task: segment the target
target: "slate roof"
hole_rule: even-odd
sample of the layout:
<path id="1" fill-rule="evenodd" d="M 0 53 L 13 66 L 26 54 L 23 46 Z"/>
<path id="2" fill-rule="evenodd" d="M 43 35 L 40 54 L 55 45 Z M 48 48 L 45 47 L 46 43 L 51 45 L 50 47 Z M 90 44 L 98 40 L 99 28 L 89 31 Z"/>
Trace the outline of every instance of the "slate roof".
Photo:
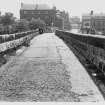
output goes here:
<path id="1" fill-rule="evenodd" d="M 35 9 L 39 10 L 43 10 L 52 9 L 46 4 L 27 4 L 21 3 L 21 9 L 28 10 L 35 10 Z"/>

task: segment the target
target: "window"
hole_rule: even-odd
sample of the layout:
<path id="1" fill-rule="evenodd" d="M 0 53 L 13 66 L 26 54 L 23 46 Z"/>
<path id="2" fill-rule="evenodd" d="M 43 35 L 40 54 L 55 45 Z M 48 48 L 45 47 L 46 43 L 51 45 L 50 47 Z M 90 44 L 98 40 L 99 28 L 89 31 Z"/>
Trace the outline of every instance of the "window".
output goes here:
<path id="1" fill-rule="evenodd" d="M 45 14 L 48 14 L 48 11 L 45 11 Z"/>
<path id="2" fill-rule="evenodd" d="M 24 14 L 27 14 L 27 11 L 24 11 Z"/>
<path id="3" fill-rule="evenodd" d="M 33 14 L 34 14 L 33 10 L 32 13 Z"/>
<path id="4" fill-rule="evenodd" d="M 50 18 L 47 16 L 45 16 L 46 21 L 48 19 Z"/>

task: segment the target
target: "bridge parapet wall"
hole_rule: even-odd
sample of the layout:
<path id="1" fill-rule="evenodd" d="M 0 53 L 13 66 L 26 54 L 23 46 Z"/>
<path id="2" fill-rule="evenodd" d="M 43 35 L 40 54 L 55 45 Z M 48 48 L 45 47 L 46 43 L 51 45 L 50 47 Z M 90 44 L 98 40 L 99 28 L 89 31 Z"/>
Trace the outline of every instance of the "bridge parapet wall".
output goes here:
<path id="1" fill-rule="evenodd" d="M 87 60 L 91 63 L 95 65 L 97 65 L 95 66 L 105 74 L 105 36 L 99 35 L 84 34 L 74 33 L 69 32 L 60 30 L 56 30 L 55 34 L 60 38 L 70 47 L 72 47 Z"/>
<path id="2" fill-rule="evenodd" d="M 0 35 L 0 54 L 1 54 L 10 49 L 12 49 L 22 45 L 22 44 L 27 43 L 34 37 L 39 34 L 39 30 L 33 30 L 24 32 L 19 33 L 9 34 L 4 35 Z"/>

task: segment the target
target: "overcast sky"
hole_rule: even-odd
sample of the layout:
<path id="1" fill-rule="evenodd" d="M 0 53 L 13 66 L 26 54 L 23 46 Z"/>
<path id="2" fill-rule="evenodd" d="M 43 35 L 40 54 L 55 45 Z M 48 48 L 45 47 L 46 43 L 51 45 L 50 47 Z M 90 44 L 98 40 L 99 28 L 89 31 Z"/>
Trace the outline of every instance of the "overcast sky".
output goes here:
<path id="1" fill-rule="evenodd" d="M 81 13 L 86 13 L 92 11 L 90 10 L 94 10 L 96 13 L 101 13 L 99 12 L 105 13 L 105 0 L 0 0 L 0 10 L 2 13 L 2 14 L 7 11 L 14 13 L 14 16 L 19 17 L 19 11 L 21 3 L 21 2 L 26 3 L 43 3 L 51 5 L 50 6 L 54 5 L 58 8 L 57 9 L 65 10 L 68 11 L 70 16 L 80 16 L 83 14 Z"/>

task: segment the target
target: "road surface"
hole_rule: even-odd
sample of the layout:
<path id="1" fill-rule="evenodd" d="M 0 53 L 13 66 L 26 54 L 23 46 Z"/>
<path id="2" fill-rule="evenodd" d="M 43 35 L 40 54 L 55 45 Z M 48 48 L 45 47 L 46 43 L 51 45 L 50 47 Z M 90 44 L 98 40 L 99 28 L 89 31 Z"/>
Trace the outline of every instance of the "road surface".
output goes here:
<path id="1" fill-rule="evenodd" d="M 40 102 L 47 101 L 77 102 L 93 102 L 104 101 L 104 100 L 101 94 L 96 86 L 93 82 L 90 77 L 87 73 L 84 67 L 83 67 L 75 56 L 70 49 L 66 46 L 64 42 L 52 33 L 45 33 L 34 38 L 31 42 L 31 43 L 30 47 L 26 48 L 21 54 L 18 54 L 21 50 L 20 51 L 18 50 L 16 56 L 11 59 L 8 63 L 1 67 L 0 74 L 0 100 L 3 101 L 38 101 Z"/>

